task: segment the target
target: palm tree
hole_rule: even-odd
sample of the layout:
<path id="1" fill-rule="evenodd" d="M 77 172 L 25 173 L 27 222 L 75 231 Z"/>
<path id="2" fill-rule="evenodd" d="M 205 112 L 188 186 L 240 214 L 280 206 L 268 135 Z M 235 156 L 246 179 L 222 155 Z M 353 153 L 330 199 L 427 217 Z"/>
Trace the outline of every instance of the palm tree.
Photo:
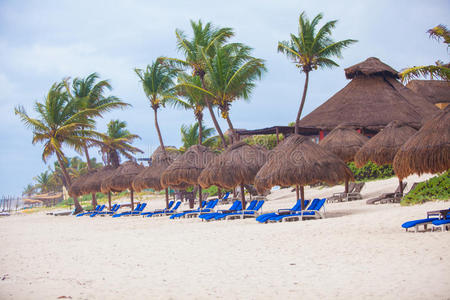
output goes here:
<path id="1" fill-rule="evenodd" d="M 223 28 L 216 28 L 209 22 L 203 25 L 202 21 L 195 22 L 191 20 L 190 22 L 193 33 L 193 37 L 190 41 L 182 30 L 176 29 L 177 46 L 179 51 L 183 53 L 185 59 L 180 59 L 163 57 L 162 59 L 182 69 L 190 69 L 193 76 L 199 76 L 202 88 L 206 88 L 205 80 L 204 80 L 206 72 L 206 63 L 205 56 L 207 59 L 214 56 L 215 44 L 220 45 L 224 44 L 234 33 L 232 29 L 227 27 Z M 225 148 L 226 146 L 226 141 L 213 111 L 212 104 L 206 95 L 204 95 L 204 100 L 208 109 L 216 129 L 222 141 Z"/>
<path id="2" fill-rule="evenodd" d="M 441 61 L 435 61 L 435 65 L 423 66 L 416 66 L 403 70 L 400 74 L 403 82 L 407 82 L 413 79 L 423 77 L 430 76 L 431 79 L 450 80 L 450 63 L 445 64 Z M 447 44 L 447 50 L 450 43 L 450 32 L 445 25 L 438 25 L 433 28 L 427 31 L 430 37 L 435 39 L 439 41 L 442 39 L 445 44 Z"/>
<path id="3" fill-rule="evenodd" d="M 143 153 L 143 151 L 135 147 L 131 146 L 131 143 L 137 139 L 141 139 L 138 135 L 132 134 L 126 129 L 126 122 L 118 120 L 112 120 L 108 123 L 107 130 L 107 134 L 103 135 L 101 143 L 101 151 L 103 155 L 105 163 L 112 166 L 117 167 L 120 165 L 120 156 L 123 156 L 129 159 L 133 159 L 133 154 L 139 153 Z"/>
<path id="4" fill-rule="evenodd" d="M 33 135 L 32 144 L 44 143 L 42 158 L 45 163 L 54 153 L 56 156 L 64 177 L 66 189 L 68 189 L 72 182 L 65 166 L 66 158 L 62 149 L 64 145 L 68 146 L 78 151 L 83 147 L 82 137 L 86 134 L 84 128 L 89 129 L 93 127 L 92 123 L 88 121 L 88 118 L 99 114 L 94 110 L 87 109 L 80 112 L 76 103 L 70 99 L 68 94 L 64 89 L 64 83 L 54 83 L 50 89 L 43 104 L 36 101 L 34 109 L 39 118 L 31 118 L 26 112 L 23 106 L 16 106 L 15 112 L 24 124 L 33 131 Z M 76 198 L 74 200 L 76 212 L 83 210 Z"/>
<path id="5" fill-rule="evenodd" d="M 36 175 L 33 179 L 37 182 L 35 186 L 37 188 L 39 188 L 40 192 L 43 193 L 47 193 L 53 190 L 52 174 L 50 173 L 46 170 L 37 176 Z"/>
<path id="6" fill-rule="evenodd" d="M 196 144 L 201 144 L 207 147 L 213 146 L 216 142 L 216 136 L 213 136 L 216 131 L 212 128 L 207 128 L 202 125 L 202 131 L 201 129 L 202 134 L 201 143 L 197 142 L 200 138 L 199 123 L 197 122 L 191 125 L 182 125 L 181 130 L 181 137 L 183 145 L 183 149 L 185 150 L 192 146 Z"/>
<path id="7" fill-rule="evenodd" d="M 341 51 L 357 41 L 352 39 L 348 39 L 336 42 L 331 37 L 332 29 L 334 29 L 338 20 L 333 20 L 326 23 L 317 31 L 318 22 L 323 18 L 323 14 L 318 14 L 311 22 L 303 11 L 299 17 L 299 23 L 298 36 L 291 34 L 290 41 L 283 41 L 278 43 L 278 51 L 284 54 L 294 62 L 301 72 L 304 72 L 306 76 L 303 93 L 300 106 L 297 114 L 295 126 L 295 133 L 298 133 L 298 122 L 301 116 L 305 101 L 308 87 L 309 73 L 314 70 L 326 67 L 331 68 L 339 65 L 330 58 L 334 56 L 341 58 Z"/>
<path id="8" fill-rule="evenodd" d="M 30 184 L 28 184 L 24 189 L 22 193 L 22 195 L 25 195 L 29 197 L 35 193 L 36 189 L 36 187 L 34 185 Z"/>

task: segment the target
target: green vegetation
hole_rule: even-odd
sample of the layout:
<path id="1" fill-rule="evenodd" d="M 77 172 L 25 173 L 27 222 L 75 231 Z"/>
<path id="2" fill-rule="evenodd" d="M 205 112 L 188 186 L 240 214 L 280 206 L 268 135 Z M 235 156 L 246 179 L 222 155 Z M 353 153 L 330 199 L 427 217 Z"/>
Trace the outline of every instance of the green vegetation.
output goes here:
<path id="1" fill-rule="evenodd" d="M 389 178 L 396 175 L 393 170 L 392 165 L 387 165 L 379 166 L 370 161 L 367 164 L 360 168 L 357 168 L 353 162 L 348 163 L 348 165 L 354 175 L 356 181 L 365 181 L 381 179 Z"/>
<path id="2" fill-rule="evenodd" d="M 401 201 L 401 205 L 411 205 L 423 203 L 427 201 L 438 200 L 450 200 L 450 170 L 441 175 L 433 177 L 426 181 L 418 184 L 413 191 L 409 192 Z"/>
<path id="3" fill-rule="evenodd" d="M 250 145 L 260 145 L 264 147 L 269 150 L 271 150 L 276 147 L 277 143 L 277 139 L 275 134 L 270 134 L 272 135 L 256 135 L 243 139 L 243 141 L 244 141 Z M 283 139 L 284 141 L 284 136 L 280 134 L 279 137 L 280 143 Z"/>

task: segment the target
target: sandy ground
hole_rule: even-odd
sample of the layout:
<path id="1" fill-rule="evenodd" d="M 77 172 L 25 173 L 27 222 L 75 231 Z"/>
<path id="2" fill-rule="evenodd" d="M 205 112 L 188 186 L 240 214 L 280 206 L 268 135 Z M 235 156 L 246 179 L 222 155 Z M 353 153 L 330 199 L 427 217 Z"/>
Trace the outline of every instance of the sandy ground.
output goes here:
<path id="1" fill-rule="evenodd" d="M 404 221 L 426 217 L 426 211 L 449 208 L 450 202 L 432 202 L 411 207 L 401 207 L 397 204 L 367 205 L 364 200 L 346 203 L 326 204 L 326 219 L 309 221 L 272 224 L 259 224 L 252 219 L 203 223 L 197 219 L 174 221 L 165 218 L 144 219 L 140 217 L 118 218 L 83 218 L 47 216 L 43 213 L 7 217 L 0 219 L 0 299 L 55 299 L 65 297 L 75 299 L 205 299 L 209 298 L 250 299 L 450 299 L 450 232 L 407 233 L 400 227 Z M 270 195 L 263 211 L 293 206 L 295 194 L 284 188 Z M 391 179 L 367 183 L 362 192 L 365 199 L 396 189 L 397 179 Z M 307 198 L 327 196 L 342 190 L 342 185 L 331 188 L 305 190 Z M 163 200 L 149 202 L 149 209 L 162 208 Z M 425 180 L 427 176 L 421 177 L 411 176 L 408 180 L 410 187 L 413 182 Z"/>

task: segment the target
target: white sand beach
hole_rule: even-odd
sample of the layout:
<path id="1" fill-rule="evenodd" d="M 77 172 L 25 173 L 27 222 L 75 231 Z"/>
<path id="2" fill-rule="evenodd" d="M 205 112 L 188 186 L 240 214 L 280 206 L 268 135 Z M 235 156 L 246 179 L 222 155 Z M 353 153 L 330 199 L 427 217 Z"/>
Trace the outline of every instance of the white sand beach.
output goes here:
<path id="1" fill-rule="evenodd" d="M 359 201 L 326 204 L 326 219 L 259 225 L 254 219 L 210 222 L 202 222 L 198 219 L 169 220 L 165 217 L 151 219 L 139 217 L 117 218 L 82 218 L 49 216 L 42 212 L 30 215 L 16 215 L 0 219 L 0 299 L 135 299 L 321 299 L 450 299 L 450 234 L 446 232 L 413 233 L 404 231 L 400 226 L 405 221 L 426 217 L 426 211 L 449 208 L 449 202 L 438 201 L 404 208 L 398 204 L 366 205 L 365 200 L 381 193 L 396 190 L 397 178 L 392 179 L 368 182 L 362 192 L 364 199 Z M 263 211 L 291 207 L 295 201 L 295 194 L 284 188 L 269 195 Z M 343 190 L 342 185 L 330 188 L 306 188 L 306 198 L 324 197 Z M 416 181 L 423 181 L 430 176 L 412 176 L 407 179 L 409 187 Z M 148 210 L 163 207 L 163 199 L 149 202 Z"/>

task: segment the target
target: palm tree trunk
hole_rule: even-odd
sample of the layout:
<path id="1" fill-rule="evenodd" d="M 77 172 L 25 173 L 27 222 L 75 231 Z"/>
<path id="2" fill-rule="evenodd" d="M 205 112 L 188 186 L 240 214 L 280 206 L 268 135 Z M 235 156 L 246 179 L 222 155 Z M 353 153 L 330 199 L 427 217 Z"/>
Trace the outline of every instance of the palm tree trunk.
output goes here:
<path id="1" fill-rule="evenodd" d="M 217 132 L 219 135 L 222 141 L 224 148 L 224 150 L 227 146 L 227 144 L 225 138 L 221 129 L 219 125 L 213 110 L 210 102 L 207 98 L 207 96 L 204 96 L 204 100 L 207 105 L 208 109 L 212 119 Z M 204 76 L 205 75 L 201 75 L 200 77 L 202 85 L 202 88 L 205 89 Z"/>
<path id="2" fill-rule="evenodd" d="M 65 166 L 62 158 L 58 152 L 56 152 L 57 159 L 64 177 L 65 177 L 66 185 L 67 183 L 66 189 L 69 190 L 71 185 L 71 180 L 69 175 Z M 80 204 L 77 198 L 77 197 L 72 198 L 74 199 L 75 213 L 81 212 L 83 209 Z"/>
<path id="3" fill-rule="evenodd" d="M 154 108 L 154 115 L 155 123 L 155 127 L 157 131 L 160 144 L 165 159 L 169 159 L 168 158 L 164 145 L 161 133 L 158 122 L 157 115 L 157 109 Z M 168 191 L 166 187 L 165 199 L 166 197 L 166 207 L 168 210 L 169 196 Z"/>
<path id="4" fill-rule="evenodd" d="M 231 138 L 233 144 L 235 141 L 235 131 L 232 123 L 230 117 L 229 119 L 228 111 L 227 114 L 226 120 L 228 124 L 229 128 L 231 131 Z"/>
<path id="5" fill-rule="evenodd" d="M 88 153 L 88 148 L 85 143 L 83 146 L 86 158 L 88 169 L 89 171 L 92 170 L 92 165 L 90 160 L 89 151 Z M 96 195 L 97 194 L 93 193 L 91 194 L 92 198 L 92 207 L 96 207 L 98 203 L 97 204 Z"/>
<path id="6" fill-rule="evenodd" d="M 202 145 L 202 118 L 203 118 L 202 114 L 200 114 L 197 119 L 198 119 L 199 128 L 198 143 L 200 145 Z"/>
<path id="7" fill-rule="evenodd" d="M 305 207 L 304 191 L 304 187 L 302 184 L 300 187 L 301 206 L 301 210 L 304 211 Z"/>
<path id="8" fill-rule="evenodd" d="M 295 134 L 298 134 L 299 129 L 298 124 L 299 120 L 300 120 L 306 97 L 307 89 L 308 89 L 309 75 L 309 71 L 308 71 L 304 73 L 306 74 L 306 76 L 305 81 L 303 93 L 301 101 L 301 105 L 300 105 L 296 119 L 295 126 Z"/>

